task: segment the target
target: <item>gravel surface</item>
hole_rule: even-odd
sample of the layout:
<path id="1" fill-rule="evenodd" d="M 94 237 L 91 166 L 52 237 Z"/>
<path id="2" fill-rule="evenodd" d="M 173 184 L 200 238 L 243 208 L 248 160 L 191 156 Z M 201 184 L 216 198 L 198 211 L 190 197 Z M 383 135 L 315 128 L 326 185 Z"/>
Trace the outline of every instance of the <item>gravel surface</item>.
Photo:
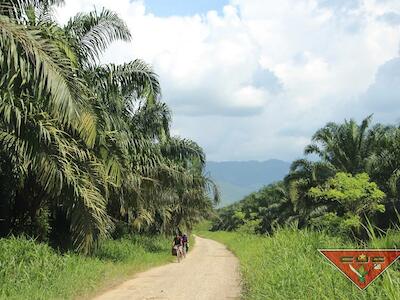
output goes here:
<path id="1" fill-rule="evenodd" d="M 183 299 L 187 300 L 192 299 L 207 299 L 211 300 L 228 299 L 240 299 L 240 288 L 239 265 L 237 258 L 221 244 L 212 240 L 196 237 L 195 247 L 189 251 L 189 255 L 180 263 L 172 263 L 138 274 L 132 279 L 127 281 L 113 289 L 94 299 L 101 300 L 138 299 Z"/>

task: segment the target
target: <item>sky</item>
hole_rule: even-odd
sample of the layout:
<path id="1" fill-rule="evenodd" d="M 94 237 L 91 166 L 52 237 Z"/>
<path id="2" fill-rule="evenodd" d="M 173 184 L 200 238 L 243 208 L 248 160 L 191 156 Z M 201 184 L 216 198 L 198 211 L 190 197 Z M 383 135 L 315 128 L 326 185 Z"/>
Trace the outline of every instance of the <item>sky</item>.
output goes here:
<path id="1" fill-rule="evenodd" d="M 400 0 L 209 0 L 188 1 L 148 0 L 139 1 L 125 0 L 66 0 L 66 4 L 56 12 L 62 24 L 78 12 L 106 8 L 116 11 L 126 22 L 133 36 L 132 43 L 115 42 L 105 53 L 102 62 L 124 63 L 140 57 L 151 64 L 159 75 L 162 88 L 162 98 L 171 108 L 173 115 L 172 134 L 196 140 L 205 150 L 208 160 L 220 161 L 233 160 L 265 160 L 273 158 L 289 161 L 303 156 L 303 149 L 309 142 L 314 131 L 331 121 L 340 122 L 352 118 L 359 121 L 370 114 L 374 114 L 374 122 L 400 123 Z"/>

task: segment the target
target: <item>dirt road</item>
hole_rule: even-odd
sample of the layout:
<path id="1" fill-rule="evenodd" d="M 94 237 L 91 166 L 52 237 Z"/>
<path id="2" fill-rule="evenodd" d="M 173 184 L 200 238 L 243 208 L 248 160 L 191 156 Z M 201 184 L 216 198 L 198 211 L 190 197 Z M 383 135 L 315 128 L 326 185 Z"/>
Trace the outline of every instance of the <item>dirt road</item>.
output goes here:
<path id="1" fill-rule="evenodd" d="M 227 250 L 225 246 L 212 240 L 196 237 L 196 244 L 194 248 L 187 257 L 180 263 L 173 263 L 138 274 L 132 279 L 96 298 L 98 300 L 147 299 L 169 299 L 173 300 L 184 299 L 199 299 L 215 300 L 224 299 L 240 299 L 240 287 L 238 262 L 235 256 Z"/>

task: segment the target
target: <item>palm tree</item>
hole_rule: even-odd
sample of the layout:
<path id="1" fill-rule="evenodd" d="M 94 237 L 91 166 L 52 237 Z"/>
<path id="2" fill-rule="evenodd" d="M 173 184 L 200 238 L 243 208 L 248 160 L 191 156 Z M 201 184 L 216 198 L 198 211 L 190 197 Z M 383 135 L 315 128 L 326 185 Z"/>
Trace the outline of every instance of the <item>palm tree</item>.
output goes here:
<path id="1" fill-rule="evenodd" d="M 299 225 L 303 226 L 307 224 L 310 218 L 321 214 L 325 212 L 327 208 L 324 203 L 316 203 L 307 195 L 310 188 L 315 187 L 325 182 L 329 178 L 335 175 L 336 171 L 335 167 L 331 163 L 322 161 L 310 161 L 306 159 L 300 159 L 292 162 L 289 174 L 284 179 L 286 187 L 292 199 L 294 212 L 298 215 Z"/>
<path id="2" fill-rule="evenodd" d="M 374 153 L 377 139 L 381 133 L 380 127 L 370 129 L 372 116 L 369 116 L 358 125 L 354 120 L 346 121 L 342 124 L 330 123 L 315 133 L 312 138 L 312 143 L 305 148 L 305 154 L 315 154 L 319 156 L 323 162 L 331 164 L 336 170 L 345 172 L 355 174 L 365 171 L 367 162 L 371 154 Z"/>
<path id="3" fill-rule="evenodd" d="M 386 196 L 385 203 L 386 210 L 383 218 L 376 220 L 377 224 L 381 228 L 386 228 L 393 223 L 398 224 L 398 213 L 400 210 L 400 203 L 399 199 L 400 195 L 400 128 L 395 126 L 388 126 L 376 125 L 382 133 L 377 141 L 377 148 L 375 152 L 368 161 L 368 172 L 370 175 L 372 180 L 378 184 L 381 190 L 385 192 Z"/>
<path id="4" fill-rule="evenodd" d="M 17 175 L 17 184 L 12 209 L 17 210 L 22 206 L 28 206 L 32 223 L 37 216 L 38 208 L 49 199 L 56 199 L 65 194 L 65 202 L 72 208 L 70 212 L 72 227 L 79 248 L 89 248 L 96 236 L 105 235 L 109 220 L 105 212 L 105 201 L 96 185 L 101 169 L 95 158 L 86 149 L 95 134 L 94 120 L 90 115 L 89 99 L 90 95 L 83 79 L 77 76 L 78 70 L 66 55 L 64 49 L 59 44 L 63 33 L 51 19 L 43 17 L 50 8 L 51 1 L 6 1 L 1 4 L 0 27 L 0 44 L 1 49 L 0 60 L 1 69 L 0 94 L 0 144 L 4 160 Z M 20 220 L 17 214 L 12 218 L 7 218 L 15 227 Z M 41 11 L 42 20 L 34 19 L 31 14 L 37 10 Z M 50 38 L 49 32 L 53 32 L 56 38 Z M 89 222 L 91 226 L 84 226 L 84 222 Z"/>
<path id="5" fill-rule="evenodd" d="M 93 87 L 96 94 L 95 105 L 99 131 L 95 146 L 96 154 L 104 164 L 110 182 L 108 190 L 108 205 L 110 214 L 114 219 L 123 220 L 140 228 L 149 228 L 153 231 L 171 232 L 182 224 L 188 228 L 201 217 L 206 215 L 218 198 L 218 193 L 212 181 L 204 176 L 203 172 L 205 161 L 204 153 L 198 145 L 190 140 L 174 138 L 169 135 L 171 116 L 168 107 L 160 101 L 160 89 L 157 77 L 150 66 L 139 59 L 123 65 L 97 65 L 95 57 L 105 49 L 92 46 L 80 46 L 80 40 L 88 40 L 87 36 L 79 31 L 82 23 L 88 32 L 98 31 L 110 20 L 118 24 L 114 28 L 109 41 L 100 42 L 101 45 L 107 45 L 113 38 L 124 35 L 114 31 L 121 28 L 120 22 L 113 20 L 115 16 L 103 10 L 99 17 L 93 14 L 80 15 L 67 24 L 67 30 L 72 32 L 74 43 L 83 49 L 80 61 L 87 81 Z M 210 201 L 205 194 L 206 189 L 213 189 L 214 201 Z M 89 29 L 91 26 L 100 28 Z M 129 37 L 126 33 L 125 38 Z"/>
<path id="6" fill-rule="evenodd" d="M 259 209 L 259 214 L 261 217 L 261 222 L 260 226 L 262 232 L 273 232 L 276 227 L 282 225 L 289 224 L 299 219 L 299 214 L 295 211 L 295 207 L 297 196 L 284 182 L 279 182 L 265 188 L 256 194 L 260 208 Z"/>
<path id="7" fill-rule="evenodd" d="M 29 202 L 28 208 L 32 222 L 43 202 L 59 199 L 69 218 L 71 228 L 77 248 L 88 251 L 98 237 L 105 236 L 111 227 L 111 221 L 106 212 L 106 200 L 103 196 L 104 188 L 104 167 L 91 150 L 96 139 L 96 123 L 90 99 L 94 93 L 88 88 L 79 68 L 83 53 L 93 58 L 88 50 L 98 53 L 106 44 L 106 40 L 112 40 L 118 37 L 126 37 L 127 28 L 121 26 L 122 22 L 107 11 L 103 11 L 92 27 L 86 25 L 84 33 L 74 40 L 82 42 L 79 53 L 73 53 L 72 48 L 67 42 L 70 38 L 50 17 L 51 1 L 9 1 L 1 6 L 0 26 L 1 52 L 0 57 L 1 71 L 0 94 L 2 101 L 0 105 L 1 126 L 0 141 L 5 160 L 18 170 L 20 185 L 15 192 L 14 209 L 23 206 L 22 202 Z M 108 29 L 113 20 L 118 23 L 114 31 Z M 17 215 L 8 220 L 16 227 Z M 123 32 L 120 36 L 114 32 L 119 29 Z M 97 42 L 100 46 L 89 48 Z M 91 14 L 92 19 L 97 15 Z M 34 15 L 39 12 L 38 18 Z"/>

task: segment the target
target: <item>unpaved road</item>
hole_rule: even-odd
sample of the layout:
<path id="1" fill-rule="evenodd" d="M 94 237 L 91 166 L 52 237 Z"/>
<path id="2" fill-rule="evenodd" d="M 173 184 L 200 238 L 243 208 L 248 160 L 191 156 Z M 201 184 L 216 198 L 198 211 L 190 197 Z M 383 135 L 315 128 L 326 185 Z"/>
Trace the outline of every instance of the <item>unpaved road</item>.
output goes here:
<path id="1" fill-rule="evenodd" d="M 196 237 L 196 244 L 185 259 L 180 263 L 173 263 L 152 269 L 148 271 L 138 274 L 132 279 L 96 298 L 98 300 L 147 299 L 169 299 L 173 300 L 182 299 L 186 300 L 191 299 L 201 300 L 240 299 L 240 293 L 239 265 L 235 256 L 227 250 L 225 246 L 212 240 Z"/>

